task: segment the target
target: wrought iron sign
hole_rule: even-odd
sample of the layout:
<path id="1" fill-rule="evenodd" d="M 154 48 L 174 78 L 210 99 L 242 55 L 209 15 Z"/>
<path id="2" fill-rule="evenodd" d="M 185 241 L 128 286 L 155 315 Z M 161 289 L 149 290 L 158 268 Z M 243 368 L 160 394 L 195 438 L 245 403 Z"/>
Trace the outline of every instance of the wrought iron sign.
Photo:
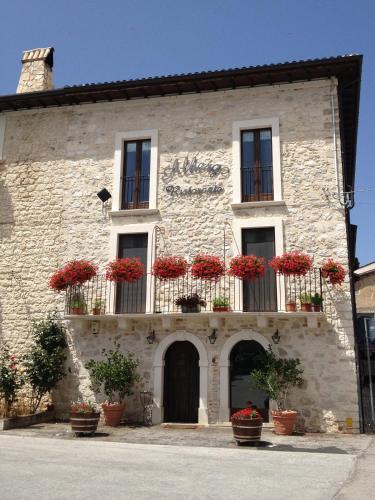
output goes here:
<path id="1" fill-rule="evenodd" d="M 165 169 L 162 175 L 162 181 L 166 184 L 165 191 L 172 196 L 192 196 L 217 195 L 224 192 L 224 187 L 217 182 L 206 185 L 201 185 L 205 179 L 212 180 L 220 180 L 228 177 L 230 173 L 229 168 L 219 164 L 215 164 L 211 162 L 200 162 L 196 156 L 191 159 L 187 157 L 182 161 L 177 158 Z M 196 179 L 199 178 L 199 187 L 175 184 L 171 182 L 181 179 Z"/>

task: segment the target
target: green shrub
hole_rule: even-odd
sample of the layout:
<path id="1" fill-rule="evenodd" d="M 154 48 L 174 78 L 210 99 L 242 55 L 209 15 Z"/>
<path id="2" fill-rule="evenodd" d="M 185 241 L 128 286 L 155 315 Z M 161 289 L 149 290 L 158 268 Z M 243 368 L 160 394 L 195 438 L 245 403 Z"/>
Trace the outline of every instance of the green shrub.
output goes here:
<path id="1" fill-rule="evenodd" d="M 17 392 L 22 386 L 24 381 L 18 369 L 18 363 L 15 355 L 11 355 L 5 345 L 0 352 L 0 397 L 4 402 L 5 417 L 9 415 L 12 405 L 17 399 Z"/>

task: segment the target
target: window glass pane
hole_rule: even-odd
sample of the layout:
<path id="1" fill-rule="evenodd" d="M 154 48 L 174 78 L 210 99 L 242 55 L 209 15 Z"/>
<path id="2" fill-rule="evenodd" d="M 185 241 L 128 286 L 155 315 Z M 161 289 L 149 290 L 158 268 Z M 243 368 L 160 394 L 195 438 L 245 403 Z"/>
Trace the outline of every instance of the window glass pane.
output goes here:
<path id="1" fill-rule="evenodd" d="M 242 135 L 242 168 L 250 168 L 254 166 L 254 133 L 250 131 L 251 132 L 244 132 Z"/>
<path id="2" fill-rule="evenodd" d="M 260 130 L 260 163 L 261 167 L 272 167 L 272 138 L 270 130 Z"/>
<path id="3" fill-rule="evenodd" d="M 150 166 L 151 141 L 143 141 L 141 145 L 141 164 L 140 181 L 140 185 L 139 202 L 145 202 L 149 201 L 149 188 Z"/>
<path id="4" fill-rule="evenodd" d="M 125 172 L 126 177 L 134 177 L 135 175 L 136 161 L 136 144 L 135 142 L 133 143 L 127 143 L 126 146 L 126 174 Z"/>

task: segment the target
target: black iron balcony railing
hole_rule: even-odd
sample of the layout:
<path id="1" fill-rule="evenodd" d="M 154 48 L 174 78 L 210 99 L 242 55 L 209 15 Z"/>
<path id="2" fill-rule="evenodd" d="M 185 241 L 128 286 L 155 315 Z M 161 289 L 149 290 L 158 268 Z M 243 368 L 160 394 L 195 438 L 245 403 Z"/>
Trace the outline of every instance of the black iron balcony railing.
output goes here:
<path id="1" fill-rule="evenodd" d="M 285 311 L 287 302 L 294 302 L 299 311 L 302 297 L 315 297 L 315 301 L 319 303 L 319 297 L 323 298 L 323 292 L 321 272 L 319 268 L 313 268 L 304 276 L 283 276 L 268 268 L 265 276 L 252 282 L 245 281 L 226 275 L 216 281 L 208 281 L 192 278 L 190 274 L 174 280 L 162 281 L 150 274 L 144 275 L 142 279 L 134 283 L 122 283 L 116 284 L 105 280 L 104 276 L 98 276 L 80 286 L 70 287 L 66 291 L 65 314 L 126 314 L 149 313 L 174 313 L 182 311 L 175 303 L 176 299 L 182 296 L 197 294 L 207 305 L 202 307 L 202 311 L 210 312 L 214 311 L 215 299 L 220 299 L 228 305 L 229 312 L 270 312 Z"/>

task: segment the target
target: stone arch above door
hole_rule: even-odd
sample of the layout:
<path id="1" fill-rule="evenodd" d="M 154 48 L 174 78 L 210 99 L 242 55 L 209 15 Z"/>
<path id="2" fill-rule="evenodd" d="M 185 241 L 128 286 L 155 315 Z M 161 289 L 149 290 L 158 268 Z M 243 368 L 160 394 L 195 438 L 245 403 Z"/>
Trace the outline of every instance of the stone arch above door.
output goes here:
<path id="1" fill-rule="evenodd" d="M 154 397 L 153 420 L 155 424 L 163 422 L 163 416 L 164 408 L 163 404 L 164 370 L 164 357 L 167 350 L 170 345 L 177 341 L 187 341 L 192 343 L 197 349 L 199 356 L 200 379 L 199 382 L 199 400 L 198 423 L 203 424 L 208 424 L 207 402 L 208 398 L 208 357 L 206 348 L 201 340 L 196 336 L 186 331 L 176 331 L 163 339 L 159 344 L 154 354 L 153 369 L 153 393 Z"/>
<path id="2" fill-rule="evenodd" d="M 233 335 L 226 341 L 221 350 L 219 361 L 220 379 L 220 399 L 219 422 L 228 422 L 230 418 L 229 397 L 229 378 L 230 354 L 234 346 L 241 341 L 250 341 L 252 340 L 258 342 L 263 348 L 267 350 L 270 344 L 266 338 L 257 332 L 250 330 L 242 330 Z"/>

